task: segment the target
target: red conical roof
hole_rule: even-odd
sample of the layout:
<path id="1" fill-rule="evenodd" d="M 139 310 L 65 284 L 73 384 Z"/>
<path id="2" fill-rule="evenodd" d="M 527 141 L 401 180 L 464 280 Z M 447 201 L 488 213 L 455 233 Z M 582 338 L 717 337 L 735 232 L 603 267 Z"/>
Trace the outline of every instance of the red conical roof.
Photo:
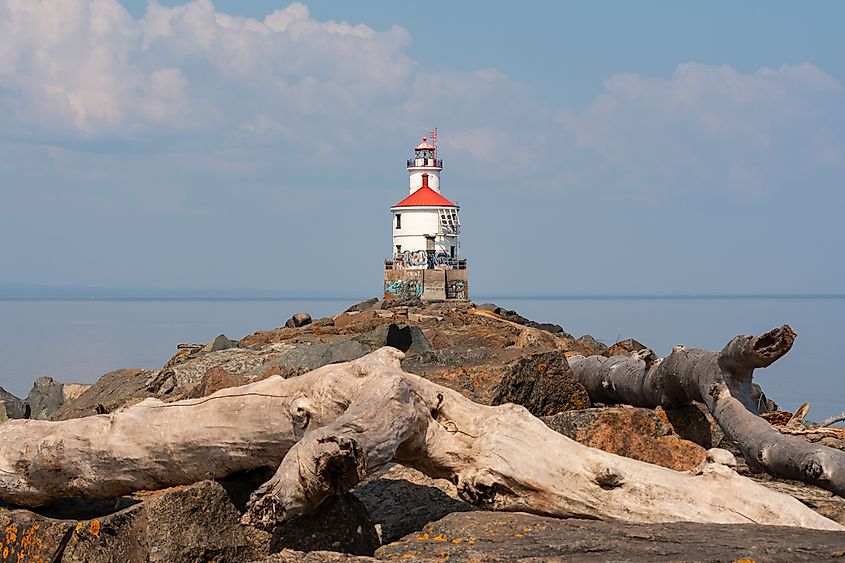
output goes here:
<path id="1" fill-rule="evenodd" d="M 432 207 L 459 207 L 447 199 L 427 186 L 423 186 L 401 201 L 393 207 L 431 206 Z"/>
<path id="2" fill-rule="evenodd" d="M 429 174 L 423 173 L 421 178 L 422 180 L 422 186 L 415 191 L 409 196 L 394 206 L 395 207 L 428 206 L 433 207 L 458 207 L 456 205 L 429 187 Z"/>

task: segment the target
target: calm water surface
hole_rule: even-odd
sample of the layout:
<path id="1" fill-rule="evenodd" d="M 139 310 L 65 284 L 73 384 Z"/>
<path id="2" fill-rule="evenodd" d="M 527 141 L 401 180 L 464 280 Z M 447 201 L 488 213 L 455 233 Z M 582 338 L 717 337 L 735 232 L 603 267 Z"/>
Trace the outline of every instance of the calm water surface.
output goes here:
<path id="1" fill-rule="evenodd" d="M 102 374 L 121 367 L 158 368 L 175 353 L 177 342 L 206 342 L 220 333 L 238 339 L 257 330 L 279 327 L 293 312 L 308 311 L 314 318 L 339 313 L 351 303 L 349 299 L 337 300 L 207 301 L 0 301 L 0 386 L 19 396 L 26 396 L 34 378 L 47 374 L 63 382 L 93 383 Z M 809 418 L 817 420 L 845 411 L 845 368 L 837 357 L 845 329 L 845 298 L 518 298 L 492 297 L 475 302 L 493 301 L 534 320 L 558 323 L 573 335 L 590 334 L 607 343 L 632 336 L 664 356 L 678 343 L 718 350 L 736 334 L 758 334 L 787 322 L 799 333 L 792 351 L 769 368 L 756 371 L 756 380 L 781 407 L 790 411 L 806 400 L 812 407 Z"/>

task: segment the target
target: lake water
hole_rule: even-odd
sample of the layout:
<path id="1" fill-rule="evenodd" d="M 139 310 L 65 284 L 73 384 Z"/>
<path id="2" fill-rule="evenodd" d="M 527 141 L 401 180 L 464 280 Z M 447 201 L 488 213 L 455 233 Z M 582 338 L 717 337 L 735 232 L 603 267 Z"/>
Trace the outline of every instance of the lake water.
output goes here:
<path id="1" fill-rule="evenodd" d="M 259 330 L 281 326 L 293 312 L 308 311 L 314 318 L 339 313 L 354 301 L 349 299 L 297 300 L 260 300 L 156 301 L 150 300 L 0 301 L 0 385 L 17 396 L 26 396 L 34 378 L 45 374 L 64 382 L 92 383 L 102 374 L 121 367 L 159 368 L 176 352 L 176 344 L 184 342 L 202 343 L 221 333 L 235 339 Z M 805 401 L 811 403 L 810 419 L 819 420 L 845 411 L 845 367 L 837 355 L 845 329 L 845 297 L 713 298 L 558 298 L 478 297 L 476 303 L 491 301 L 533 320 L 558 323 L 575 336 L 589 334 L 608 343 L 631 336 L 664 356 L 679 343 L 718 351 L 736 334 L 758 334 L 786 323 L 799 333 L 792 351 L 767 369 L 757 370 L 755 379 L 783 409 L 792 410 Z"/>

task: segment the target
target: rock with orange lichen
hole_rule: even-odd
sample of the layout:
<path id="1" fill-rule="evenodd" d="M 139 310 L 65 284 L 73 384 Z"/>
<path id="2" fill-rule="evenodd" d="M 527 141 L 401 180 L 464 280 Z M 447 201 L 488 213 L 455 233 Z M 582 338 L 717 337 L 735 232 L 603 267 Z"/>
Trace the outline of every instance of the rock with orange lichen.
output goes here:
<path id="1" fill-rule="evenodd" d="M 596 561 L 733 561 L 745 559 L 760 561 L 809 561 L 838 560 L 845 555 L 845 536 L 842 532 L 811 530 L 800 528 L 746 524 L 729 525 L 692 523 L 634 524 L 573 519 L 558 519 L 523 513 L 474 511 L 454 513 L 378 550 L 375 555 L 378 560 L 440 561 L 461 562 L 526 561 Z"/>
<path id="2" fill-rule="evenodd" d="M 509 365 L 506 373 L 497 386 L 491 404 L 497 405 L 511 402 L 524 406 L 535 416 L 544 416 L 570 410 L 588 408 L 591 403 L 586 390 L 583 385 L 576 381 L 563 352 L 558 350 L 525 355 Z"/>
<path id="3" fill-rule="evenodd" d="M 22 509 L 0 510 L 0 523 L 6 531 L 0 534 L 0 562 L 61 562 L 65 563 L 148 562 L 174 563 L 199 561 L 212 562 L 248 561 L 264 557 L 270 553 L 286 549 L 311 550 L 333 550 L 370 556 L 381 543 L 365 505 L 352 494 L 330 499 L 309 515 L 280 526 L 271 533 L 242 525 L 240 520 L 251 492 L 267 475 L 256 474 L 255 478 L 200 482 L 189 486 L 176 486 L 156 491 L 143 491 L 127 497 L 96 502 L 76 500 L 41 509 L 38 513 Z"/>
<path id="4" fill-rule="evenodd" d="M 18 514 L 14 511 L 2 510 L 0 516 L 0 559 L 3 563 L 14 562 L 52 563 L 55 549 L 72 528 L 70 524 L 59 521 L 45 521 L 36 515 L 29 513 Z"/>
<path id="5" fill-rule="evenodd" d="M 622 340 L 618 341 L 609 347 L 602 354 L 608 356 L 625 355 L 629 355 L 634 352 L 644 350 L 646 346 L 632 338 Z"/>
<path id="6" fill-rule="evenodd" d="M 697 444 L 676 435 L 667 420 L 651 409 L 628 407 L 606 407 L 581 410 L 575 410 L 541 418 L 549 427 L 583 444 L 612 453 L 681 471 L 693 469 L 703 462 L 706 456 L 706 450 Z"/>
<path id="7" fill-rule="evenodd" d="M 314 551 L 301 551 L 289 549 L 285 549 L 281 551 L 250 563 L 361 563 L 369 563 L 378 561 L 377 559 L 367 556 L 352 555 L 339 552 L 322 550 Z"/>
<path id="8" fill-rule="evenodd" d="M 225 486 L 209 480 L 191 486 L 179 487 L 101 502 L 74 501 L 43 509 L 38 513 L 21 509 L 0 511 L 0 524 L 4 525 L 6 533 L 0 555 L 6 554 L 0 561 L 50 562 L 54 561 L 95 563 L 117 561 L 128 562 L 236 561 L 258 558 L 268 553 L 270 534 L 241 526 L 237 486 L 232 484 Z M 246 490 L 239 494 L 245 503 Z"/>

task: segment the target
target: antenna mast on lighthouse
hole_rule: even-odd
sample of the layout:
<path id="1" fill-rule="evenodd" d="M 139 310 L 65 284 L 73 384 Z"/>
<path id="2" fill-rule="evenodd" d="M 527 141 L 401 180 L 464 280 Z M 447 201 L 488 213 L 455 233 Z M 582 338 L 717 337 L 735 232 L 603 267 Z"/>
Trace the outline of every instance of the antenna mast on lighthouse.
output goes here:
<path id="1" fill-rule="evenodd" d="M 437 156 L 437 129 L 435 126 L 435 128 L 431 130 L 430 135 L 431 144 L 434 146 L 434 157 L 436 160 Z"/>

